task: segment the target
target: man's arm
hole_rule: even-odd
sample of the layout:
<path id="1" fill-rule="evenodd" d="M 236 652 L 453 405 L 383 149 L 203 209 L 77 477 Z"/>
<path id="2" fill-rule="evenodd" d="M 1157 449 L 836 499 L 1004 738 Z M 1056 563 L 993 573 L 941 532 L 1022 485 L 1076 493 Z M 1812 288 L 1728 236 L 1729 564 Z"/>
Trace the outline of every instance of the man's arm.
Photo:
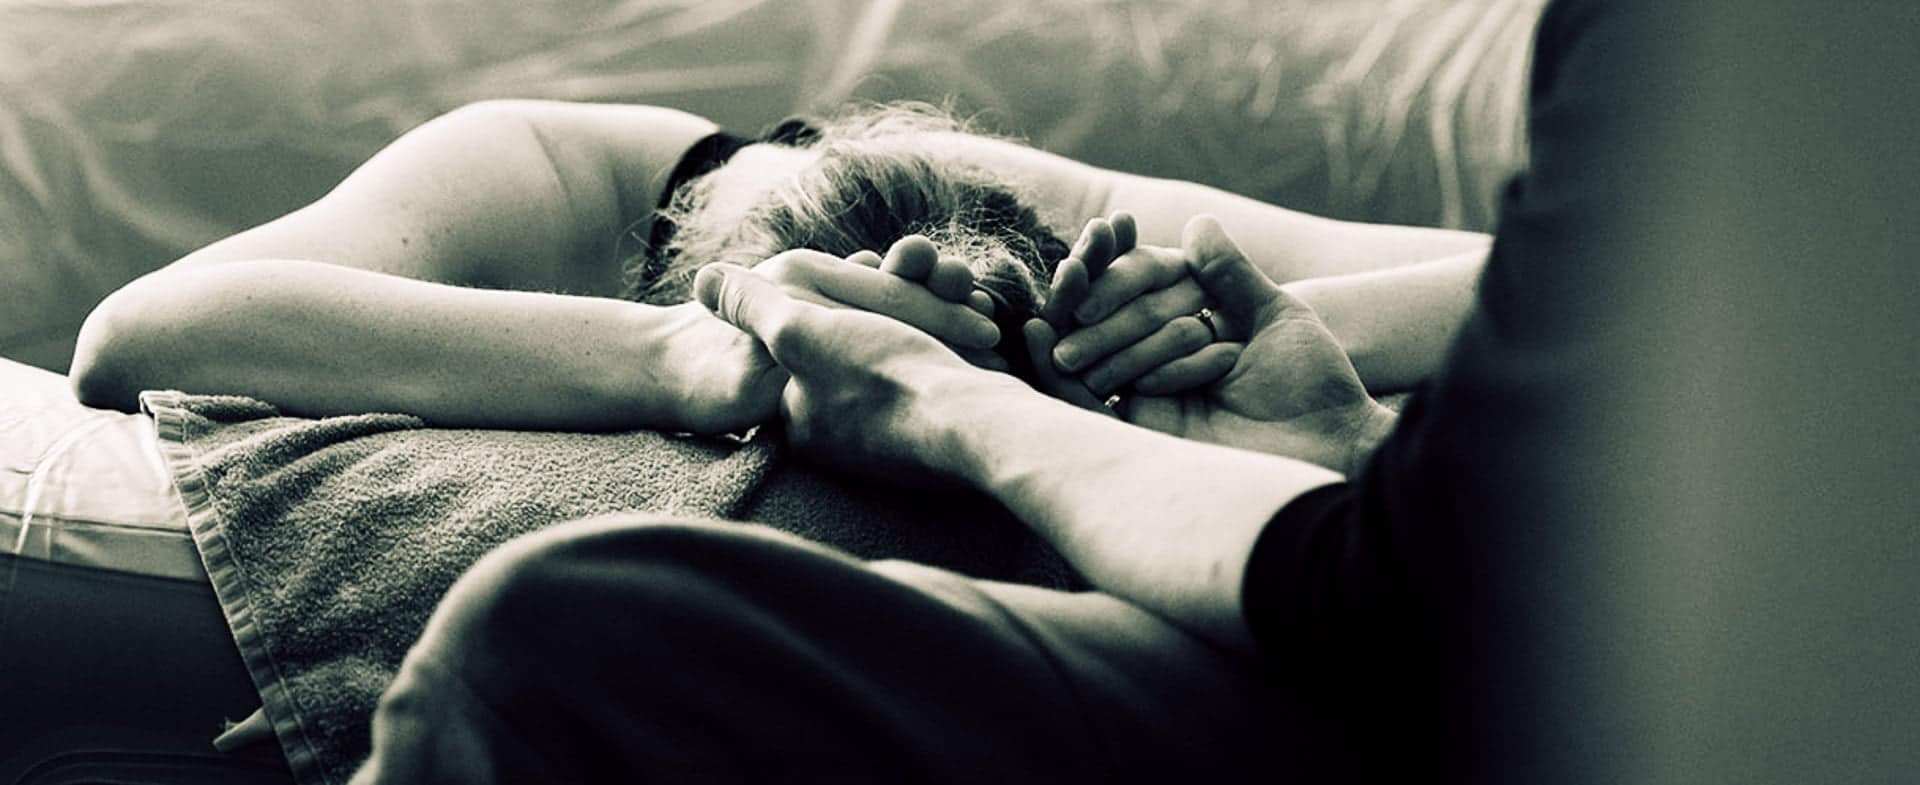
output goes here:
<path id="1" fill-rule="evenodd" d="M 1248 650 L 1250 638 L 1242 613 L 1241 586 L 1249 553 L 1264 524 L 1294 497 L 1340 478 L 1334 472 L 1305 462 L 1185 440 L 1135 427 L 1043 395 L 1010 376 L 974 369 L 929 335 L 877 314 L 820 308 L 788 297 L 771 282 L 741 268 L 717 264 L 702 271 L 694 286 L 703 305 L 764 343 L 793 379 L 783 401 L 789 439 L 818 459 L 853 471 L 895 479 L 927 472 L 964 482 L 994 496 L 1056 547 L 1098 587 L 1153 610 L 1224 646 Z"/>
<path id="2" fill-rule="evenodd" d="M 1274 514 L 1297 496 L 1340 479 L 1337 473 L 1304 461 L 1205 444 L 1133 427 L 1026 389 L 1007 387 L 947 398 L 929 414 L 946 437 L 952 473 L 994 497 L 1055 547 L 1097 587 L 1161 614 L 1216 642 L 1244 652 L 1252 648 L 1242 605 L 1242 585 L 1253 544 Z"/>

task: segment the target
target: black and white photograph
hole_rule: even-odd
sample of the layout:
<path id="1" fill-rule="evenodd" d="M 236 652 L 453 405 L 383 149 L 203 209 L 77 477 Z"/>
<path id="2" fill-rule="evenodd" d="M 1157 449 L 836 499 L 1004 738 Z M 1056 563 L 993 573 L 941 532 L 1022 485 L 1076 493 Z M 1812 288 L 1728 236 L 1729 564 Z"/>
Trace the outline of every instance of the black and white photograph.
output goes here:
<path id="1" fill-rule="evenodd" d="M 0 785 L 480 785 L 624 783 L 1321 783 L 1890 785 L 1920 782 L 1920 2 L 1885 0 L 0 0 Z"/>

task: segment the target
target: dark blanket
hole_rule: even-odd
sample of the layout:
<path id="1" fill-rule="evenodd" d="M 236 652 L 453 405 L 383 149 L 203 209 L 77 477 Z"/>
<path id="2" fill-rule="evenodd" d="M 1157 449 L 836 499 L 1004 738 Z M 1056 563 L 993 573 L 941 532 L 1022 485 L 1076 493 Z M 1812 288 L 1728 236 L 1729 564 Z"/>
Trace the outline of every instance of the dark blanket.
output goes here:
<path id="1" fill-rule="evenodd" d="M 560 522 L 624 510 L 758 521 L 869 558 L 901 558 L 981 577 L 1066 588 L 1075 580 L 1062 560 L 998 507 L 978 497 L 922 494 L 864 485 L 819 474 L 784 456 L 777 438 L 764 431 L 744 440 L 642 433 L 600 434 L 434 429 L 408 415 L 372 414 L 311 420 L 281 416 L 272 406 L 250 399 L 157 392 L 142 397 L 189 510 L 189 526 L 275 734 L 302 785 L 343 784 L 370 751 L 370 720 L 377 700 L 441 596 L 466 568 L 501 541 Z"/>

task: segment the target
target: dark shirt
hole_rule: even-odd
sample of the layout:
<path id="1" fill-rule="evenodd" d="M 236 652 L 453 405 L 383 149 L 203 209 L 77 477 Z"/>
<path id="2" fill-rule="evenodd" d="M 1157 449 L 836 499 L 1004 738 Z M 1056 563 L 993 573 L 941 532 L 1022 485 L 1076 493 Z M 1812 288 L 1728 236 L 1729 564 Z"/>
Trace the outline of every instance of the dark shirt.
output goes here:
<path id="1" fill-rule="evenodd" d="M 1654 59 L 1638 55 L 1659 20 L 1602 2 L 1553 2 L 1538 27 L 1529 101 L 1530 164 L 1504 194 L 1495 242 L 1471 312 L 1441 373 L 1418 391 L 1367 467 L 1348 481 L 1306 493 L 1276 514 L 1255 545 L 1242 589 L 1246 620 L 1266 662 L 1304 678 L 1350 725 L 1349 737 L 1394 768 L 1417 764 L 1437 781 L 1483 767 L 1490 734 L 1517 733 L 1513 719 L 1545 673 L 1525 669 L 1521 653 L 1505 649 L 1552 612 L 1557 555 L 1579 539 L 1555 530 L 1557 516 L 1586 492 L 1568 466 L 1579 440 L 1594 438 L 1587 392 L 1603 382 L 1610 350 L 1609 295 L 1633 268 L 1610 257 L 1631 233 L 1631 196 L 1646 173 L 1630 147 L 1637 135 L 1658 132 L 1630 98 L 1642 80 L 1660 77 Z"/>

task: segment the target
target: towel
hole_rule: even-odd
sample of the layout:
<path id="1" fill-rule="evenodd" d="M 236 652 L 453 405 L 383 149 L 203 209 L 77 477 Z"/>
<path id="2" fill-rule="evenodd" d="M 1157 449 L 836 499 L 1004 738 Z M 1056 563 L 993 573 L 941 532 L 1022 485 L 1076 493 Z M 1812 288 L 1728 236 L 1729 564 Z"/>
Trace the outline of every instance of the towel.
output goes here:
<path id="1" fill-rule="evenodd" d="M 438 601 L 459 575 L 486 552 L 509 538 L 568 520 L 630 510 L 759 522 L 871 559 L 904 558 L 977 576 L 1067 589 L 1080 584 L 1059 556 L 995 504 L 970 494 L 928 494 L 864 484 L 817 472 L 788 455 L 770 428 L 745 437 L 714 438 L 644 432 L 606 434 L 436 429 L 409 415 L 373 414 L 311 419 L 284 416 L 271 405 L 247 398 L 150 392 L 142 396 L 189 512 L 189 527 L 277 739 L 301 785 L 344 784 L 370 751 L 370 720 L 377 701 Z"/>

